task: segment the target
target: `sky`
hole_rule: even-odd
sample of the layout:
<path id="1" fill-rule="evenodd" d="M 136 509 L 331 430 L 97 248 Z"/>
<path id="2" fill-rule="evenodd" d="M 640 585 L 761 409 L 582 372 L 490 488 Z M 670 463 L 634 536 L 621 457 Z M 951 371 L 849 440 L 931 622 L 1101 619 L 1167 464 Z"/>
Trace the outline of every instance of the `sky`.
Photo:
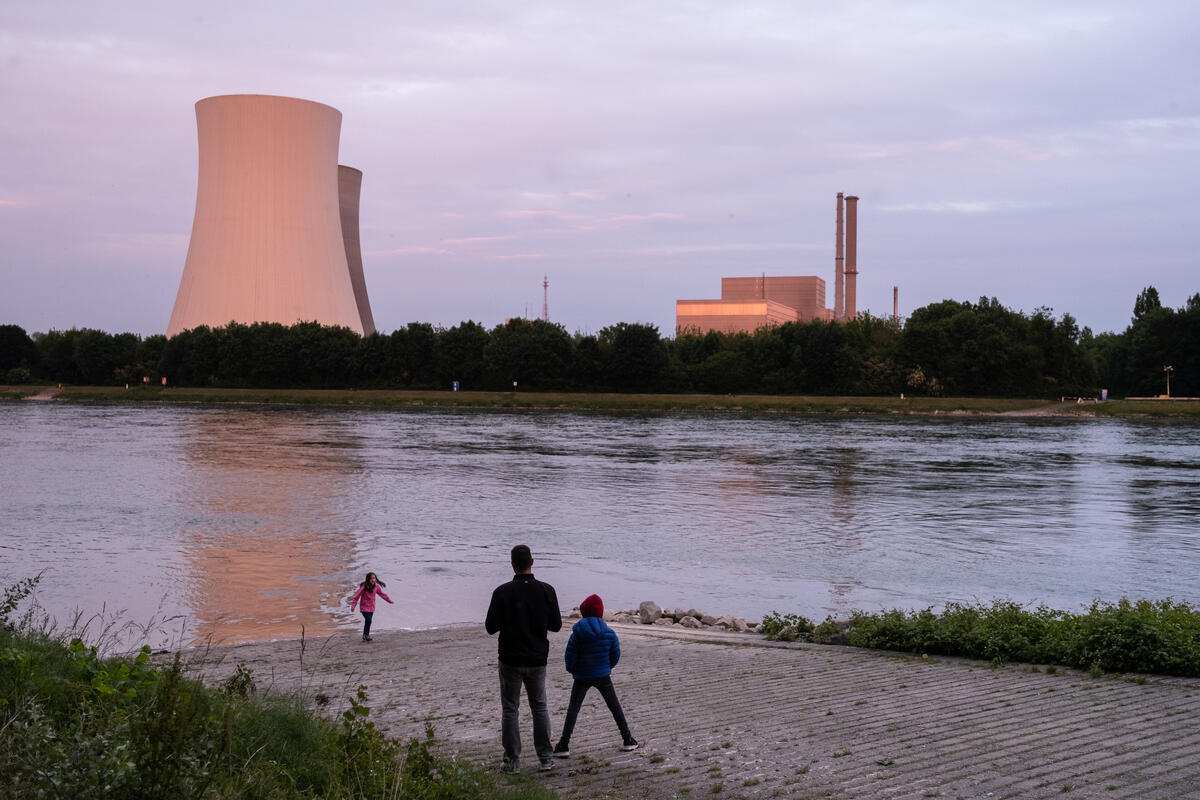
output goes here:
<path id="1" fill-rule="evenodd" d="M 365 274 L 376 325 L 386 332 L 416 320 L 449 327 L 469 318 L 490 327 L 514 316 L 540 317 L 546 276 L 550 318 L 572 332 L 592 333 L 617 322 L 649 322 L 671 336 L 676 299 L 719 298 L 721 276 L 818 275 L 832 307 L 836 192 L 858 195 L 858 309 L 889 316 L 898 285 L 901 317 L 930 302 L 994 297 L 1016 311 L 1050 308 L 1098 331 L 1125 329 L 1138 291 L 1153 284 L 1166 305 L 1178 307 L 1200 289 L 1200 4 L 1188 0 L 1012 2 L 541 2 L 80 2 L 0 0 L 0 321 L 35 331 L 84 327 L 149 335 L 165 331 L 186 259 L 198 178 L 194 102 L 220 94 L 274 94 L 320 101 L 343 112 L 339 162 L 364 170 L 360 217 Z"/>

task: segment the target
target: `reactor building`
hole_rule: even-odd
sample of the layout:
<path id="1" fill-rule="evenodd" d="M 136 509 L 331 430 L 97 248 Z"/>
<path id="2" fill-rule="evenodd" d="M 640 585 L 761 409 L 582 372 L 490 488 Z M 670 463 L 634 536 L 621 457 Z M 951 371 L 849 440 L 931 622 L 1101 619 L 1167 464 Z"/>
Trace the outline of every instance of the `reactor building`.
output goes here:
<path id="1" fill-rule="evenodd" d="M 763 327 L 799 321 L 852 319 L 856 316 L 857 238 L 857 197 L 837 193 L 834 308 L 826 308 L 826 283 L 817 276 L 722 277 L 721 282 L 721 299 L 676 300 L 676 329 L 678 333 L 704 333 L 715 331 L 727 333 L 750 332 Z"/>
<path id="2" fill-rule="evenodd" d="M 286 325 L 307 321 L 346 327 L 364 336 L 375 331 L 363 271 L 359 234 L 359 205 L 362 171 L 337 164 L 342 112 L 327 105 L 301 99 L 263 95 L 231 95 L 206 98 L 196 103 L 199 160 L 196 207 L 186 262 L 166 336 L 202 325 L 214 327 L 231 323 L 277 322 Z"/>

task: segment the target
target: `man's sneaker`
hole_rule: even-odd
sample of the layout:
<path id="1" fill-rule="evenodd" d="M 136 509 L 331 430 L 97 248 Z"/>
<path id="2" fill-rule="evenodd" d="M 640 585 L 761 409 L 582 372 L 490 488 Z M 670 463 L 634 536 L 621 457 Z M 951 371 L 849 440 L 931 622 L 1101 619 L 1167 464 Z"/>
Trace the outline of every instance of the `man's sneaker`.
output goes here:
<path id="1" fill-rule="evenodd" d="M 503 759 L 501 766 L 501 772 L 506 773 L 515 773 L 519 772 L 519 761 L 515 760 Z"/>
<path id="2" fill-rule="evenodd" d="M 539 771 L 543 772 L 547 772 L 553 769 L 554 765 L 552 760 L 549 760 L 540 762 L 539 767 Z"/>
<path id="3" fill-rule="evenodd" d="M 553 752 L 553 756 L 557 758 L 564 759 L 569 758 L 570 754 L 569 748 L 565 745 L 560 743 L 561 744 L 556 745 Z"/>
<path id="4" fill-rule="evenodd" d="M 631 736 L 624 739 L 621 749 L 624 751 L 633 751 L 639 748 L 639 743 Z"/>

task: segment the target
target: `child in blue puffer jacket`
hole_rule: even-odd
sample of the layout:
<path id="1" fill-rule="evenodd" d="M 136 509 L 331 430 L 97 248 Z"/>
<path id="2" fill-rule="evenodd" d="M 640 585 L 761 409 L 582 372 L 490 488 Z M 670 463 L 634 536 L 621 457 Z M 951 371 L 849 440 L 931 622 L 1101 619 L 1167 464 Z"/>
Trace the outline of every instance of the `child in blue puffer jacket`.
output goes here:
<path id="1" fill-rule="evenodd" d="M 574 679 L 567 713 L 560 739 L 554 749 L 554 757 L 569 758 L 569 741 L 579 712 L 588 689 L 594 687 L 599 690 L 617 725 L 623 741 L 622 750 L 632 751 L 640 746 L 631 734 L 613 685 L 610 675 L 620 658 L 620 647 L 617 635 L 603 620 L 603 603 L 600 597 L 594 594 L 586 598 L 579 607 L 584 618 L 574 624 L 565 652 L 565 664 Z"/>

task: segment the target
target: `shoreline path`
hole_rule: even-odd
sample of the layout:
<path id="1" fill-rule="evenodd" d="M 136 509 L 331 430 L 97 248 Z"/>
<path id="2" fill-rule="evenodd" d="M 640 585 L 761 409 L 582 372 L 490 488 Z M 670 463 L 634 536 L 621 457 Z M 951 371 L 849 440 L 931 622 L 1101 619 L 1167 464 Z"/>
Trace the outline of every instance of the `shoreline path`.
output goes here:
<path id="1" fill-rule="evenodd" d="M 536 778 L 565 798 L 1130 798 L 1162 800 L 1200 796 L 1200 680 L 1152 676 L 1090 676 L 1081 672 L 945 658 L 926 658 L 837 646 L 771 643 L 754 634 L 684 631 L 636 625 L 614 625 L 622 640 L 622 658 L 613 679 L 641 750 L 624 753 L 613 722 L 596 692 L 589 693 L 572 740 L 572 758 L 556 761 L 554 771 Z M 474 763 L 498 766 L 501 752 L 496 643 L 477 624 L 432 630 L 376 633 L 373 644 L 346 633 L 319 640 L 263 642 L 184 652 L 189 669 L 212 682 L 231 674 L 239 662 L 252 669 L 258 687 L 330 697 L 326 713 L 340 712 L 359 684 L 367 684 L 372 719 L 386 734 L 403 739 L 423 737 L 427 721 L 433 724 L 440 747 Z M 571 683 L 561 660 L 570 623 L 553 635 L 547 683 L 554 735 L 562 724 Z M 525 772 L 535 769 L 530 718 L 523 700 L 521 718 Z"/>

